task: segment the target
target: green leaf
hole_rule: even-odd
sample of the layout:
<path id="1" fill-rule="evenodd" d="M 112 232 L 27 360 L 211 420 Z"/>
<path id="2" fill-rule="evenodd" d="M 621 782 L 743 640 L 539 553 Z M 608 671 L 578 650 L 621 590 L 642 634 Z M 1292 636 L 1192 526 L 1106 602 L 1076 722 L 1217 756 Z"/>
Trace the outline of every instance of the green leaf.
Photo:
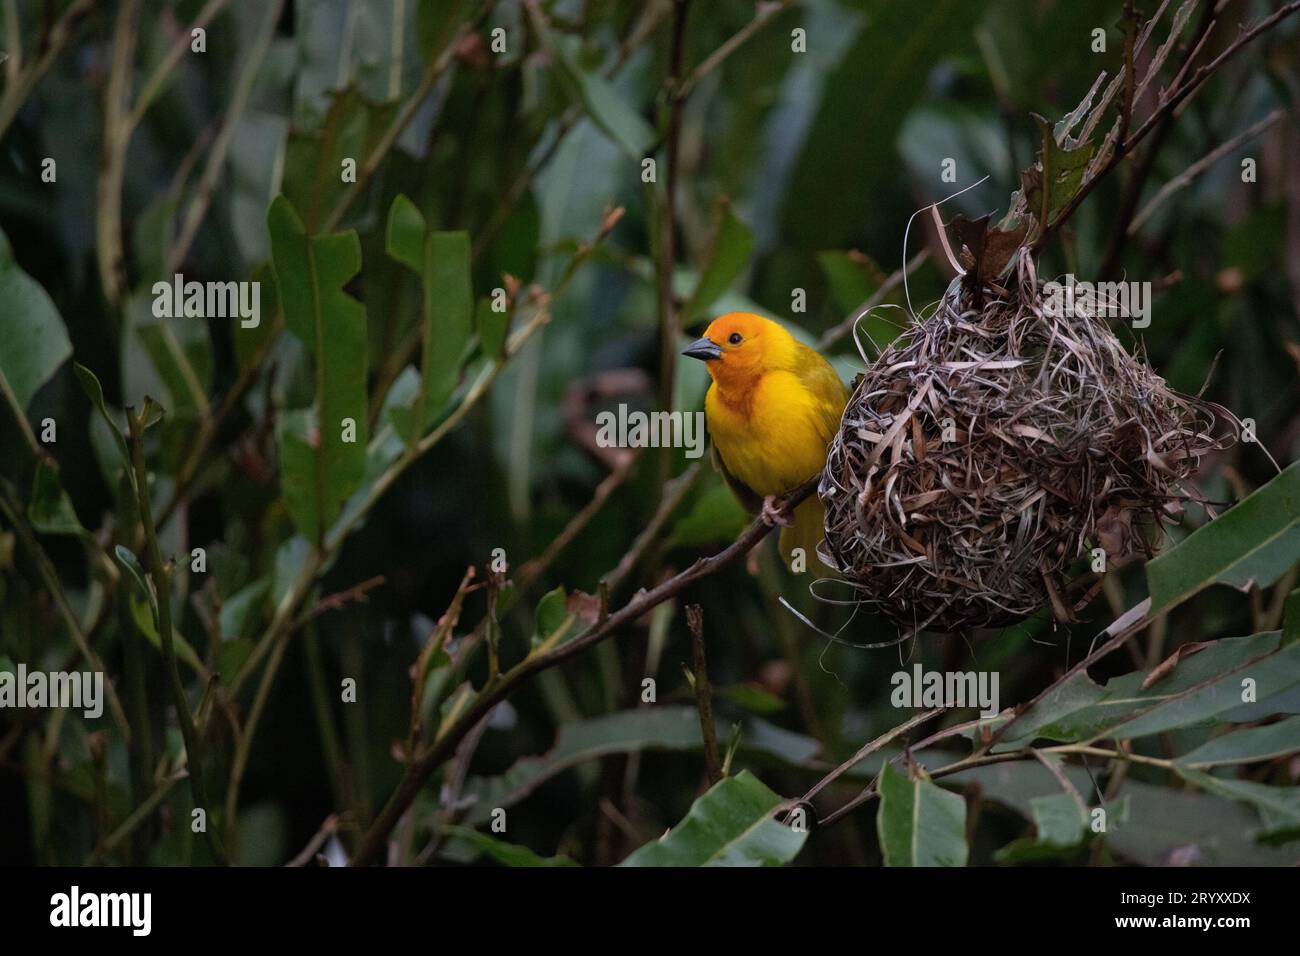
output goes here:
<path id="1" fill-rule="evenodd" d="M 1216 737 L 1197 748 L 1176 758 L 1179 763 L 1191 767 L 1204 767 L 1251 762 L 1270 759 L 1300 751 L 1300 716 L 1292 716 L 1271 724 L 1243 729 Z"/>
<path id="2" fill-rule="evenodd" d="M 368 440 L 366 315 L 363 305 L 343 290 L 361 268 L 360 244 L 354 232 L 311 238 L 287 199 L 278 196 L 272 203 L 268 215 L 274 271 L 287 329 L 301 341 L 315 361 L 315 387 L 316 429 L 290 453 L 296 456 L 311 452 L 313 480 L 308 489 L 312 518 L 304 521 L 304 509 L 290 505 L 300 532 L 312 540 L 319 540 L 341 511 L 344 503 L 359 484 L 364 472 Z"/>
<path id="3" fill-rule="evenodd" d="M 416 9 L 416 33 L 418 47 L 423 61 L 427 64 L 433 63 L 441 53 L 468 11 L 467 0 L 419 0 Z"/>
<path id="4" fill-rule="evenodd" d="M 724 483 L 719 479 L 713 478 L 707 488 L 700 493 L 689 510 L 675 523 L 667 540 L 670 547 L 683 546 L 687 547 L 705 545 L 716 541 L 734 539 L 750 521 L 750 516 Z"/>
<path id="5" fill-rule="evenodd" d="M 1289 851 L 1254 842 L 1251 831 L 1259 826 L 1256 815 L 1247 805 L 1184 787 L 1168 787 L 1139 781 L 1129 774 L 1116 798 L 1106 800 L 1106 830 L 1098 836 L 1117 854 L 1145 866 L 1195 865 L 1218 866 L 1294 866 L 1300 863 L 1300 845 L 1293 844 Z M 995 801 L 1030 819 L 1032 797 L 1061 793 L 1061 786 L 1042 764 L 1031 759 L 970 768 L 947 779 L 953 787 L 977 786 L 984 800 Z M 1068 765 L 1061 768 L 1079 790 L 1088 793 L 1094 785 L 1084 766 Z"/>
<path id="6" fill-rule="evenodd" d="M 566 592 L 562 586 L 554 589 L 546 594 L 538 603 L 535 614 L 535 630 L 538 637 L 545 638 L 563 626 L 567 619 Z"/>
<path id="7" fill-rule="evenodd" d="M 520 758 L 503 775 L 470 779 L 465 786 L 465 797 L 475 799 L 466 821 L 475 825 L 487 820 L 493 807 L 509 807 L 527 798 L 539 786 L 567 770 L 608 755 L 640 753 L 648 751 L 695 752 L 703 747 L 698 713 L 694 706 L 658 706 L 618 712 L 560 725 L 553 748 L 543 754 Z M 820 743 L 755 718 L 745 718 L 739 753 L 747 757 L 770 758 L 783 764 L 814 769 L 812 758 L 820 751 Z M 866 761 L 849 774 L 861 778 L 873 776 L 877 768 L 871 761 Z M 719 724 L 719 737 L 724 737 L 729 728 Z"/>
<path id="8" fill-rule="evenodd" d="M 151 602 L 145 600 L 136 590 L 131 590 L 129 597 L 130 611 L 136 626 L 155 650 L 161 654 L 161 640 L 154 608 Z M 184 663 L 199 675 L 206 676 L 206 669 L 194 649 L 179 631 L 173 630 L 173 645 L 177 659 Z"/>
<path id="9" fill-rule="evenodd" d="M 1256 842 L 1257 817 L 1247 805 L 1215 795 L 1186 788 L 1162 787 L 1129 779 L 1122 791 L 1121 801 L 1127 801 L 1127 821 L 1118 822 L 1113 812 L 1106 827 L 1105 842 L 1114 851 L 1144 866 L 1294 866 L 1300 863 L 1300 847 L 1289 852 Z"/>
<path id="10" fill-rule="evenodd" d="M 346 503 L 339 521 L 355 522 L 364 512 L 368 489 L 379 479 L 387 468 L 405 452 L 412 432 L 413 405 L 420 392 L 420 375 L 413 365 L 408 365 L 400 373 L 384 397 L 378 420 L 376 432 L 367 451 L 366 467 L 360 487 Z"/>
<path id="11" fill-rule="evenodd" d="M 114 548 L 114 558 L 129 580 L 129 600 L 130 610 L 137 627 L 154 648 L 161 653 L 160 620 L 158 597 L 147 581 L 145 572 L 133 552 L 119 544 Z M 182 634 L 173 629 L 173 640 L 176 656 L 199 674 L 205 673 L 205 669 L 199 657 Z"/>
<path id="12" fill-rule="evenodd" d="M 1070 850 L 1081 843 L 1087 831 L 1087 822 L 1072 794 L 1057 793 L 1029 798 L 1030 813 L 1037 832 L 1034 838 L 1017 840 L 995 853 L 995 859 L 1001 863 L 1018 863 L 1067 858 Z"/>
<path id="13" fill-rule="evenodd" d="M 43 287 L 17 265 L 6 236 L 0 231 L 0 341 L 0 378 L 5 381 L 17 404 L 16 414 L 24 415 L 32 398 L 40 388 L 72 354 L 72 348 L 61 316 Z"/>
<path id="14" fill-rule="evenodd" d="M 1254 842 L 1250 831 L 1258 825 L 1254 814 L 1244 805 L 1225 798 L 1193 790 L 1156 785 L 1137 780 L 1130 774 L 1116 798 L 1107 801 L 1106 831 L 1099 835 L 1109 848 L 1126 859 L 1148 866 L 1188 865 L 1233 866 L 1255 865 L 1290 866 L 1300 864 L 1300 846 L 1285 851 Z M 947 779 L 954 786 L 977 785 L 984 799 L 1001 803 L 1031 820 L 1032 798 L 1060 794 L 1060 784 L 1039 762 L 1028 760 L 970 768 Z M 1094 786 L 1084 766 L 1073 765 L 1062 768 L 1073 784 L 1084 793 Z"/>
<path id="15" fill-rule="evenodd" d="M 746 683 L 715 688 L 716 696 L 736 706 L 757 714 L 770 714 L 779 712 L 786 708 L 786 703 L 779 697 L 756 684 Z"/>
<path id="16" fill-rule="evenodd" d="M 147 582 L 145 573 L 135 554 L 119 543 L 114 549 L 114 556 L 118 565 L 126 574 L 132 583 L 134 593 L 145 601 L 152 613 L 153 633 L 157 635 L 158 610 L 155 594 Z"/>
<path id="17" fill-rule="evenodd" d="M 321 532 L 320 516 L 317 498 L 317 468 L 319 439 L 313 435 L 315 423 L 307 410 L 281 412 L 276 424 L 281 474 L 281 498 L 297 529 L 303 537 L 315 542 Z"/>
<path id="18" fill-rule="evenodd" d="M 1146 565 L 1153 615 L 1180 603 L 1211 584 L 1225 584 L 1247 591 L 1252 584 L 1263 588 L 1272 585 L 1300 559 L 1300 462 L 1295 463 L 1216 519 L 1197 529 L 1181 542 Z"/>
<path id="19" fill-rule="evenodd" d="M 1175 768 L 1180 776 L 1201 789 L 1253 805 L 1259 815 L 1261 828 L 1255 837 L 1262 842 L 1281 843 L 1300 838 L 1300 787 L 1271 786 L 1250 781 L 1219 777 L 1175 763 Z"/>
<path id="20" fill-rule="evenodd" d="M 437 416 L 455 391 L 463 358 L 476 326 L 471 279 L 471 246 L 466 232 L 427 232 L 424 217 L 406 197 L 399 194 L 390 207 L 386 236 L 387 254 L 420 274 L 422 285 L 422 387 L 409 411 L 404 409 L 393 414 L 394 426 L 407 443 L 418 441 L 430 421 Z"/>
<path id="21" fill-rule="evenodd" d="M 622 862 L 620 866 L 781 866 L 795 858 L 808 834 L 785 826 L 772 817 L 784 800 L 746 770 L 734 776 L 722 779 L 695 802 L 684 820 L 659 840 L 641 847 Z"/>
<path id="22" fill-rule="evenodd" d="M 1300 644 L 1283 646 L 1277 631 L 1245 637 L 1224 638 L 1179 661 L 1173 670 L 1145 689 L 1141 688 L 1150 671 L 1135 672 L 1112 679 L 1103 688 L 1081 672 L 1019 717 L 1009 734 L 995 746 L 996 751 L 1016 749 L 1039 737 L 1067 743 L 1085 742 L 1101 738 L 1136 738 L 1222 719 L 1241 706 L 1241 681 L 1245 676 L 1256 679 L 1260 705 L 1300 683 Z"/>
<path id="23" fill-rule="evenodd" d="M 962 796 L 947 791 L 934 784 L 921 771 L 912 779 L 891 764 L 885 764 L 880 777 L 880 806 L 877 817 L 877 831 L 886 866 L 963 866 L 967 864 L 968 850 L 965 837 L 966 804 Z"/>
<path id="24" fill-rule="evenodd" d="M 1175 729 L 1198 726 L 1222 717 L 1242 704 L 1243 680 L 1249 678 L 1256 681 L 1260 700 L 1264 701 L 1300 683 L 1300 644 L 1282 648 L 1278 632 L 1270 632 L 1249 638 L 1223 639 L 1180 663 L 1173 674 L 1158 681 L 1147 690 L 1134 695 L 1157 703 L 1118 722 L 1109 722 L 1102 734 L 1119 738 L 1137 738 Z"/>
<path id="25" fill-rule="evenodd" d="M 657 138 L 654 129 L 619 92 L 596 71 L 584 68 L 580 63 L 582 42 L 578 37 L 555 34 L 538 15 L 533 20 L 543 44 L 555 60 L 561 81 L 570 95 L 579 101 L 595 124 L 628 154 L 637 159 L 644 157 Z"/>
<path id="26" fill-rule="evenodd" d="M 87 533 L 79 521 L 72 504 L 60 483 L 58 464 L 53 459 L 42 456 L 37 463 L 33 478 L 33 484 L 27 514 L 34 529 L 42 533 L 80 536 Z"/>
<path id="27" fill-rule="evenodd" d="M 430 675 L 451 664 L 451 658 L 445 649 L 440 647 L 433 649 L 428 655 L 422 655 L 422 667 L 418 677 L 421 682 L 426 681 Z"/>
<path id="28" fill-rule="evenodd" d="M 271 597 L 272 605 L 278 605 L 291 590 L 311 552 L 311 544 L 299 534 L 279 544 L 275 556 L 275 566 L 272 578 Z"/>
<path id="29" fill-rule="evenodd" d="M 372 152 L 390 125 L 398 107 L 397 103 L 378 104 L 367 100 L 354 85 L 346 89 L 330 91 L 330 103 L 321 128 L 315 131 L 296 127 L 291 130 L 285 147 L 283 185 L 284 197 L 300 215 L 311 232 L 315 233 L 344 192 L 356 187 L 342 179 L 344 160 L 355 160 L 361 178 L 360 166 Z"/>
<path id="30" fill-rule="evenodd" d="M 228 677 L 239 674 L 252 652 L 254 644 L 252 640 L 241 638 L 231 640 L 222 640 L 216 647 L 214 653 L 214 666 L 216 674 Z"/>
<path id="31" fill-rule="evenodd" d="M 398 194 L 390 205 L 386 231 L 385 244 L 387 255 L 421 275 L 423 258 L 423 246 L 426 229 L 425 219 L 413 202 L 403 194 Z"/>
<path id="32" fill-rule="evenodd" d="M 424 294 L 424 318 L 422 365 L 424 396 L 425 422 L 438 413 L 453 394 L 458 380 L 462 356 L 473 332 L 474 308 L 470 269 L 471 247 L 467 233 L 463 232 L 432 232 L 425 239 L 423 260 Z"/>
<path id="33" fill-rule="evenodd" d="M 1047 692 L 1043 698 L 1018 715 L 1012 728 L 995 747 L 995 751 L 1018 749 L 1040 735 L 1053 739 L 1065 739 L 1050 736 L 1053 732 L 1063 734 L 1073 741 L 1074 731 L 1067 722 L 1069 717 L 1098 703 L 1106 694 L 1105 688 L 1091 680 L 1086 673 L 1078 673 Z M 995 730 L 1008 721 L 1005 717 L 980 722 L 970 733 L 973 739 L 977 731 Z"/>
<path id="34" fill-rule="evenodd" d="M 699 318 L 726 292 L 747 266 L 753 249 L 753 235 L 749 227 L 737 218 L 729 201 L 724 199 L 719 202 L 718 223 L 713 245 L 693 291 L 682 313 L 681 327 L 689 327 Z"/>
<path id="35" fill-rule="evenodd" d="M 147 580 L 146 573 L 133 552 L 119 544 L 114 548 L 114 558 L 129 580 L 129 609 L 137 627 L 153 647 L 161 654 L 160 619 L 157 596 Z M 173 629 L 173 642 L 177 658 L 185 663 L 197 673 L 204 674 L 205 669 L 200 659 L 183 635 Z"/>
<path id="36" fill-rule="evenodd" d="M 73 362 L 74 373 L 81 387 L 109 428 L 122 459 L 122 464 L 128 465 L 127 471 L 134 486 L 133 473 L 129 467 L 130 455 L 123 432 L 107 406 L 101 385 L 95 374 L 83 365 Z"/>
<path id="37" fill-rule="evenodd" d="M 1027 200 L 1027 208 L 1043 227 L 1055 220 L 1057 213 L 1064 209 L 1079 191 L 1087 168 L 1096 150 L 1095 144 L 1089 143 L 1067 148 L 1057 144 L 1050 122 L 1038 114 L 1032 114 L 1038 129 L 1040 142 L 1037 163 L 1021 173 L 1022 190 Z"/>
<path id="38" fill-rule="evenodd" d="M 532 647 L 534 653 L 544 653 L 560 642 L 568 635 L 577 618 L 568 609 L 567 593 L 562 585 L 544 595 L 537 605 L 535 612 L 535 624 Z"/>
<path id="39" fill-rule="evenodd" d="M 509 867 L 574 867 L 579 865 L 567 856 L 559 855 L 548 857 L 542 857 L 527 847 L 502 841 L 482 832 L 464 826 L 446 826 L 441 828 L 443 832 L 456 837 L 467 842 L 479 851 L 488 855 L 498 862 Z"/>
<path id="40" fill-rule="evenodd" d="M 560 725 L 553 748 L 544 754 L 520 758 L 505 773 L 498 776 L 474 778 L 467 782 L 464 796 L 475 799 L 467 821 L 476 824 L 486 820 L 492 807 L 509 807 L 526 798 L 540 785 L 564 771 L 607 755 L 637 753 L 649 750 L 692 751 L 703 747 L 698 713 L 694 707 L 666 706 L 625 711 Z"/>
<path id="41" fill-rule="evenodd" d="M 1300 640 L 1300 588 L 1294 590 L 1287 596 L 1284 607 L 1283 626 L 1283 644 L 1289 644 Z"/>
<path id="42" fill-rule="evenodd" d="M 878 270 L 870 267 L 866 256 L 837 250 L 828 250 L 817 254 L 818 262 L 829 283 L 832 300 L 837 312 L 848 313 L 860 307 L 880 286 L 884 276 Z"/>
<path id="43" fill-rule="evenodd" d="M 216 596 L 222 602 L 226 601 L 252 580 L 253 570 L 253 561 L 242 550 L 231 546 L 226 541 L 214 541 L 207 549 L 208 563 L 214 582 Z"/>
<path id="44" fill-rule="evenodd" d="M 497 277 L 509 274 L 516 277 L 525 285 L 537 277 L 538 259 L 549 252 L 541 233 L 542 225 L 536 190 L 527 191 L 498 231 L 490 246 L 483 253 L 479 274 Z M 564 222 L 572 217 L 579 217 L 585 224 L 587 202 L 580 205 L 568 206 L 562 216 L 551 224 L 557 234 L 564 230 Z M 563 160 L 564 150 L 562 146 L 561 158 L 554 161 L 548 172 Z M 591 213 L 604 213 L 602 208 Z M 622 163 L 621 155 L 615 162 Z"/>
<path id="45" fill-rule="evenodd" d="M 234 594 L 223 603 L 218 618 L 219 634 L 223 642 L 230 642 L 245 635 L 251 624 L 255 622 L 270 590 L 271 580 L 269 576 L 264 576 L 245 586 Z"/>
<path id="46" fill-rule="evenodd" d="M 475 312 L 475 323 L 483 354 L 488 357 L 496 359 L 503 356 L 509 329 L 511 315 L 509 311 L 496 311 L 490 298 L 481 300 Z"/>
<path id="47" fill-rule="evenodd" d="M 1037 830 L 1038 842 L 1064 847 L 1077 845 L 1083 838 L 1087 830 L 1087 822 L 1073 796 L 1069 794 L 1062 793 L 1031 799 L 1032 816 Z"/>

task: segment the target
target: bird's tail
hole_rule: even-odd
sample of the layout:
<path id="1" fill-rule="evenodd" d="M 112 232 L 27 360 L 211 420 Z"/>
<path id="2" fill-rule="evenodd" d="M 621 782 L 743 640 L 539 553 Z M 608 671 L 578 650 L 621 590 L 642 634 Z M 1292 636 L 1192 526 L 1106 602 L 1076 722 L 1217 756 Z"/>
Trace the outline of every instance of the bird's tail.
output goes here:
<path id="1" fill-rule="evenodd" d="M 782 559 L 788 569 L 809 571 L 817 575 L 834 575 L 834 570 L 821 562 L 817 555 L 817 546 L 824 537 L 824 509 L 820 500 L 814 495 L 795 508 L 792 525 L 781 530 L 779 545 Z M 797 548 L 803 549 L 802 564 L 797 564 L 799 556 L 794 553 Z"/>

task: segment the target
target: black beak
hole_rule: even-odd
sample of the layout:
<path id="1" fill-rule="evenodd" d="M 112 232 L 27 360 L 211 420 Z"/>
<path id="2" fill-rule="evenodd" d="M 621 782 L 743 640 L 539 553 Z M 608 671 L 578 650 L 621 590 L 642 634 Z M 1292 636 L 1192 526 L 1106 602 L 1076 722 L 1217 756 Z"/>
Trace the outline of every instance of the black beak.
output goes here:
<path id="1" fill-rule="evenodd" d="M 681 354 L 706 361 L 719 359 L 722 354 L 722 349 L 710 339 L 705 337 L 692 342 Z"/>

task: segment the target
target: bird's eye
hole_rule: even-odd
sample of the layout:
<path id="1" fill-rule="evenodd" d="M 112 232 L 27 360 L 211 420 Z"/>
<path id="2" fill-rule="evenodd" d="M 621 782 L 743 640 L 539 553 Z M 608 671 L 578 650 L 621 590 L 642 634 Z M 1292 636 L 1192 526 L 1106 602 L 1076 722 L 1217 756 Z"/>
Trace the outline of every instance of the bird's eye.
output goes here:
<path id="1" fill-rule="evenodd" d="M 728 342 L 732 345 L 739 345 L 742 340 L 741 333 L 735 332 L 728 337 Z"/>

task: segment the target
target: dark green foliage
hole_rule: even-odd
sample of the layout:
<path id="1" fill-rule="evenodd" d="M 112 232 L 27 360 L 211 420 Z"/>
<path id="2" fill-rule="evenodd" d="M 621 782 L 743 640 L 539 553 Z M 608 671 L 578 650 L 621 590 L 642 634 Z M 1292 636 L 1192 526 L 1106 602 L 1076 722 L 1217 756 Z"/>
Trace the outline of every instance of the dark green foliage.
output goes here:
<path id="1" fill-rule="evenodd" d="M 1300 863 L 1300 658 L 1297 272 L 1294 130 L 1296 17 L 1257 37 L 1205 82 L 1180 115 L 1090 188 L 1085 173 L 1121 109 L 1116 98 L 1089 144 L 1057 141 L 1053 125 L 1123 64 L 1122 4 L 878 0 L 646 3 L 499 0 L 230 3 L 208 25 L 204 54 L 187 46 L 196 4 L 129 0 L 97 5 L 18 1 L 0 112 L 0 671 L 103 668 L 113 692 L 102 715 L 0 708 L 0 863 L 282 864 L 336 815 L 327 858 L 383 860 L 393 839 L 404 862 L 517 866 Z M 606 449 L 593 438 L 601 410 L 702 409 L 706 372 L 676 352 L 715 314 L 736 309 L 770 314 L 825 351 L 847 381 L 864 366 L 841 322 L 875 300 L 858 329 L 868 359 L 908 322 L 903 287 L 887 277 L 924 246 L 930 254 L 907 278 L 913 308 L 934 302 L 954 276 L 929 217 L 908 216 L 988 176 L 940 209 L 955 257 L 989 280 L 1048 215 L 1037 275 L 1153 282 L 1152 325 L 1115 331 L 1173 385 L 1230 408 L 1256 435 L 1207 463 L 1159 556 L 1112 569 L 1095 589 L 1081 560 L 1070 623 L 1042 614 L 1005 630 L 936 635 L 888 648 L 898 632 L 876 615 L 816 601 L 766 542 L 664 594 L 650 590 L 744 535 L 749 519 L 709 466 L 672 449 Z M 895 732 L 918 712 L 895 701 L 895 674 L 925 671 L 998 673 L 1000 715 L 959 707 Z M 159 313 L 155 282 L 260 285 L 260 315 Z M 701 605 L 722 780 L 709 785 L 684 605 Z M 1158 202 L 1127 237 L 1132 215 L 1207 153 L 1277 111 L 1277 119 Z M 1132 130 L 1148 120 L 1200 27 L 1196 11 L 1133 113 Z M 1277 5 L 1243 1 L 1217 23 L 1204 60 Z M 202 775 L 210 840 L 193 831 L 193 760 Z M 1143 63 L 1167 37 L 1172 12 L 1154 30 Z"/>

